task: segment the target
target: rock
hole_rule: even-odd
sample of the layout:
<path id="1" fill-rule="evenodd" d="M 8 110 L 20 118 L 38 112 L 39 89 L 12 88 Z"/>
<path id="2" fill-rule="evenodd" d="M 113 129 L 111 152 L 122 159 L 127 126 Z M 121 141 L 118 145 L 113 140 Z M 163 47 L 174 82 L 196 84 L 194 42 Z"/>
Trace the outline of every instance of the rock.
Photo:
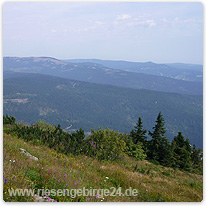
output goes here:
<path id="1" fill-rule="evenodd" d="M 34 195 L 34 201 L 37 202 L 48 202 L 48 198 L 47 197 L 43 197 L 36 195 Z"/>
<path id="2" fill-rule="evenodd" d="M 24 149 L 20 148 L 22 154 L 24 154 L 28 156 L 32 159 L 36 161 L 40 160 L 36 157 L 34 156 L 33 156 Z"/>
<path id="3" fill-rule="evenodd" d="M 34 195 L 33 197 L 35 202 L 55 202 L 55 200 L 50 198 L 46 196 L 42 196 Z"/>

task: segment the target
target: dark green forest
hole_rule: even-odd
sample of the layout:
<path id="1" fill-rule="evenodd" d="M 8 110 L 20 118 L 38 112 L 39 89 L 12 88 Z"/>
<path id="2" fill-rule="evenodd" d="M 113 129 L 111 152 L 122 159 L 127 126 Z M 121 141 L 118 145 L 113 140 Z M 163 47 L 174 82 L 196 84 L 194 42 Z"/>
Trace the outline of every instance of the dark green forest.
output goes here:
<path id="1" fill-rule="evenodd" d="M 52 125 L 60 124 L 63 129 L 70 132 L 75 131 L 81 127 L 85 132 L 89 132 L 91 128 L 97 130 L 101 124 L 103 129 L 108 127 L 116 131 L 125 132 L 130 132 L 137 122 L 137 117 L 141 116 L 145 129 L 150 130 L 153 126 L 156 116 L 160 111 L 164 114 L 166 131 L 166 135 L 171 142 L 180 130 L 184 137 L 189 139 L 191 144 L 195 144 L 198 148 L 202 148 L 203 144 L 203 97 L 198 95 L 187 95 L 161 92 L 139 89 L 134 89 L 105 85 L 89 83 L 55 77 L 51 76 L 35 74 L 28 74 L 24 76 L 4 80 L 4 115 L 8 114 L 16 117 L 17 121 L 21 121 L 26 124 L 33 124 L 39 120 L 43 120 Z M 147 132 L 146 137 L 152 138 Z"/>

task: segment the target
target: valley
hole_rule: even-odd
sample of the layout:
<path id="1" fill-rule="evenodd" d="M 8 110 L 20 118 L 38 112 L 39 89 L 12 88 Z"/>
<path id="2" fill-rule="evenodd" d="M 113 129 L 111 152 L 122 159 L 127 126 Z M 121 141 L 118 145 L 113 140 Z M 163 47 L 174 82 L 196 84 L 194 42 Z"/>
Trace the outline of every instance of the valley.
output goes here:
<path id="1" fill-rule="evenodd" d="M 22 121 L 30 125 L 39 120 L 44 120 L 51 124 L 56 124 L 60 123 L 62 127 L 68 131 L 74 131 L 81 128 L 90 133 L 91 128 L 96 129 L 100 127 L 106 128 L 106 127 L 123 132 L 130 132 L 136 123 L 139 116 L 143 117 L 143 124 L 146 129 L 151 131 L 157 114 L 161 111 L 165 119 L 167 130 L 166 136 L 171 140 L 180 131 L 194 144 L 198 147 L 202 148 L 203 122 L 203 101 L 201 95 L 187 95 L 154 91 L 141 89 L 133 89 L 108 85 L 90 83 L 62 78 L 47 75 L 37 74 L 23 74 L 21 76 L 4 79 L 4 114 L 8 114 L 16 117 L 18 121 Z"/>

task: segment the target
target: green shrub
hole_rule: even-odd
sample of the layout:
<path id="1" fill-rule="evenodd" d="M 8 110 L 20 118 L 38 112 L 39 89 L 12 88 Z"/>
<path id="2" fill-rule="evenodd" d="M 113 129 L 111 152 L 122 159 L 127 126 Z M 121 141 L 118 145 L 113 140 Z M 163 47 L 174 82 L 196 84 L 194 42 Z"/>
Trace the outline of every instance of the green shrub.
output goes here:
<path id="1" fill-rule="evenodd" d="M 104 129 L 100 128 L 96 131 L 94 129 L 90 130 L 92 131 L 92 135 L 87 138 L 86 143 L 84 148 L 85 154 L 91 156 L 96 157 L 101 160 L 105 160 L 103 159 L 109 160 L 113 160 L 117 159 L 122 155 L 126 148 L 126 144 L 124 140 L 123 139 L 124 134 L 120 133 L 117 131 L 112 130 L 108 128 L 103 130 Z"/>

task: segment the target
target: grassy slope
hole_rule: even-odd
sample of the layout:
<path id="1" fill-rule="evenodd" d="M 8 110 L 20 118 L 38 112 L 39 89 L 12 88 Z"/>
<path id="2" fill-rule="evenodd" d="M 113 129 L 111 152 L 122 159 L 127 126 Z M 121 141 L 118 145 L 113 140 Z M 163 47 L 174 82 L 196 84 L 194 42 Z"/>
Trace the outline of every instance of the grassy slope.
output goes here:
<path id="1" fill-rule="evenodd" d="M 4 186 L 4 201 L 34 201 L 33 197 L 9 197 L 7 190 L 10 188 L 41 188 L 43 187 L 51 189 L 65 188 L 69 189 L 76 188 L 99 188 L 104 189 L 112 187 L 117 187 L 121 186 L 123 191 L 130 187 L 137 189 L 139 193 L 137 197 L 110 197 L 110 196 L 102 198 L 90 197 L 88 201 L 162 201 L 201 201 L 203 198 L 203 179 L 202 175 L 192 174 L 157 165 L 152 164 L 146 161 L 137 161 L 128 157 L 124 157 L 120 162 L 100 162 L 87 156 L 78 156 L 74 157 L 58 154 L 53 150 L 48 148 L 43 145 L 36 145 L 29 142 L 24 142 L 22 139 L 3 133 L 4 143 L 4 155 L 3 160 L 4 172 L 4 178 L 7 178 L 7 182 Z M 68 198 L 61 196 L 63 197 L 51 197 L 58 201 L 87 201 L 85 197 L 75 198 Z M 20 153 L 20 148 L 26 149 L 31 154 L 39 158 L 38 162 L 31 160 L 25 155 Z M 137 164 L 136 171 L 133 170 Z M 105 178 L 109 176 L 109 180 Z"/>

